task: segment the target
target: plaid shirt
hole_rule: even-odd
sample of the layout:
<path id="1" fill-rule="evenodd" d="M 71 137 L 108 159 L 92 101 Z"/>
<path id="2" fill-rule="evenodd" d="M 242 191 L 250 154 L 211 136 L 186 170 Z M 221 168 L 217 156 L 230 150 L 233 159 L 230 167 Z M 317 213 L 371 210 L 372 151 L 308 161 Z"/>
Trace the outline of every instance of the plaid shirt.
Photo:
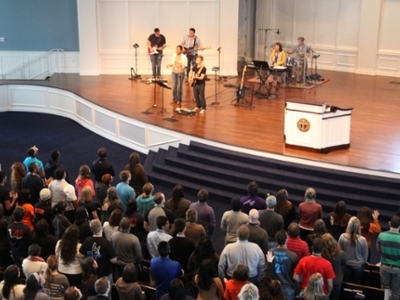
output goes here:
<path id="1" fill-rule="evenodd" d="M 191 48 L 194 47 L 193 51 L 192 51 L 194 55 L 197 55 L 198 49 L 198 48 L 202 48 L 202 44 L 200 39 L 198 38 L 200 37 L 195 36 L 192 38 L 187 35 L 187 36 L 184 37 L 182 41 L 183 47 L 187 48 Z M 196 43 L 194 46 L 194 40 L 196 37 Z"/>

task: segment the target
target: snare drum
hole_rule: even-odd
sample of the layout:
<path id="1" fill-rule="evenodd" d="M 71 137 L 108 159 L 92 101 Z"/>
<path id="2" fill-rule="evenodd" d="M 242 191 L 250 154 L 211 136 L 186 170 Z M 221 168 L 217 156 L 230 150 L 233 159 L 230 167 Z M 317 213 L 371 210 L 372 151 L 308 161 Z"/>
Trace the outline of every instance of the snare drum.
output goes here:
<path id="1" fill-rule="evenodd" d="M 288 57 L 286 62 L 286 66 L 289 67 L 293 67 L 295 64 L 295 62 L 293 58 L 292 57 Z"/>

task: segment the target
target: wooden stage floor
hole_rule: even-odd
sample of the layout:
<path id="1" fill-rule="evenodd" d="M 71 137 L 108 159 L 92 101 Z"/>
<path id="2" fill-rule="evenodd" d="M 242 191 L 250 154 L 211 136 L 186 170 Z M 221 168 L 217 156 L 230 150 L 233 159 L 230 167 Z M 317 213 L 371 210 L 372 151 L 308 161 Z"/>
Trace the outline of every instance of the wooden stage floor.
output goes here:
<path id="1" fill-rule="evenodd" d="M 172 123 L 162 119 L 173 115 L 172 95 L 170 90 L 165 90 L 164 100 L 167 111 L 163 114 L 146 115 L 141 113 L 153 105 L 154 85 L 128 80 L 128 75 L 79 76 L 78 74 L 54 74 L 49 81 L 11 81 L 2 83 L 45 85 L 68 90 L 96 104 L 135 119 L 186 134 L 231 145 L 311 160 L 347 166 L 400 173 L 400 84 L 389 83 L 400 81 L 400 79 L 380 76 L 370 76 L 321 70 L 319 73 L 329 82 L 313 89 L 282 88 L 278 97 L 273 100 L 253 98 L 253 109 L 235 106 L 230 102 L 235 99 L 236 89 L 224 86 L 228 84 L 237 85 L 240 79 L 235 77 L 223 82 L 216 82 L 213 75 L 209 76 L 211 80 L 207 82 L 206 93 L 208 107 L 205 115 L 197 114 L 193 117 L 180 115 L 176 116 L 177 122 Z M 310 101 L 323 102 L 343 108 L 353 107 L 351 134 L 351 149 L 336 151 L 326 154 L 321 154 L 285 148 L 283 135 L 284 131 L 284 102 L 291 99 L 306 99 Z M 184 98 L 183 107 L 194 107 L 190 86 L 184 86 Z M 153 110 L 158 112 L 161 105 L 161 89 L 157 87 L 156 96 L 158 108 Z M 215 106 L 210 105 L 215 99 L 215 89 L 217 93 L 217 99 L 220 104 Z M 247 82 L 253 75 L 249 73 L 245 85 L 251 88 L 253 83 Z M 170 85 L 170 76 L 165 76 Z"/>

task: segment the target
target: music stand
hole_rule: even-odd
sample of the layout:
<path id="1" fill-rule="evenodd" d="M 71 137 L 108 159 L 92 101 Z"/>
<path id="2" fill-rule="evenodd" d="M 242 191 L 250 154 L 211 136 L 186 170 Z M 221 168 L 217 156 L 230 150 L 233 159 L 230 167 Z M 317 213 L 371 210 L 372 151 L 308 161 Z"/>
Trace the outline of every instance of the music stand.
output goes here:
<path id="1" fill-rule="evenodd" d="M 257 90 L 253 93 L 261 97 L 268 97 L 268 93 L 262 93 L 262 88 L 264 87 L 265 89 L 265 84 L 269 74 L 270 68 L 270 67 L 267 61 L 253 60 L 253 63 L 256 71 L 259 78 L 259 86 Z M 267 71 L 265 75 L 263 71 Z"/>
<path id="2" fill-rule="evenodd" d="M 127 79 L 132 80 L 141 79 L 141 75 L 137 74 L 138 69 L 137 68 L 137 49 L 139 46 L 136 42 L 133 46 L 133 47 L 135 50 L 135 68 L 131 67 L 131 77 Z"/>
<path id="3" fill-rule="evenodd" d="M 167 111 L 164 107 L 164 89 L 170 89 L 171 91 L 171 87 L 168 86 L 164 81 L 160 80 L 157 80 L 154 82 L 162 88 L 162 105 L 161 109 L 158 113 L 162 114 Z"/>

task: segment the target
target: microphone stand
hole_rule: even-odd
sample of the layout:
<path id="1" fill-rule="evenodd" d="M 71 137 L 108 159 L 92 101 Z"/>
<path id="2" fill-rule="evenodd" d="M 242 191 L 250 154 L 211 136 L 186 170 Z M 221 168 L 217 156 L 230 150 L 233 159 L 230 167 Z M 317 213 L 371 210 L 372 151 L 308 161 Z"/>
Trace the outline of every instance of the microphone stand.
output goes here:
<path id="1" fill-rule="evenodd" d="M 224 76 L 220 76 L 220 64 L 221 48 L 223 47 L 220 47 L 217 49 L 218 53 L 218 75 L 215 79 L 215 81 L 220 81 L 224 80 L 224 82 L 227 78 Z"/>
<path id="2" fill-rule="evenodd" d="M 274 31 L 276 30 L 276 34 L 280 34 L 280 33 L 279 29 L 257 29 L 260 31 L 264 31 L 265 32 L 264 37 L 264 61 L 267 61 L 267 35 L 268 31 Z"/>
<path id="3" fill-rule="evenodd" d="M 217 101 L 217 83 L 215 83 L 215 98 L 214 102 L 211 103 L 211 105 L 217 105 L 221 104 Z M 217 71 L 219 74 L 219 67 L 213 67 L 212 70 L 213 71 L 215 72 L 215 81 L 218 81 L 222 79 L 217 80 Z"/>
<path id="4" fill-rule="evenodd" d="M 135 68 L 132 67 L 131 70 L 131 77 L 127 79 L 132 80 L 141 79 L 141 75 L 137 74 L 137 49 L 139 46 L 136 42 L 133 46 L 135 50 Z"/>
<path id="5" fill-rule="evenodd" d="M 152 114 L 154 114 L 149 110 L 156 108 L 157 108 L 156 90 L 156 87 L 158 82 L 155 75 L 154 77 L 153 75 L 152 81 L 154 85 L 153 98 L 153 104 L 150 108 L 143 112 L 142 113 L 147 115 Z M 157 74 L 157 64 L 156 67 L 156 73 L 154 74 Z"/>

